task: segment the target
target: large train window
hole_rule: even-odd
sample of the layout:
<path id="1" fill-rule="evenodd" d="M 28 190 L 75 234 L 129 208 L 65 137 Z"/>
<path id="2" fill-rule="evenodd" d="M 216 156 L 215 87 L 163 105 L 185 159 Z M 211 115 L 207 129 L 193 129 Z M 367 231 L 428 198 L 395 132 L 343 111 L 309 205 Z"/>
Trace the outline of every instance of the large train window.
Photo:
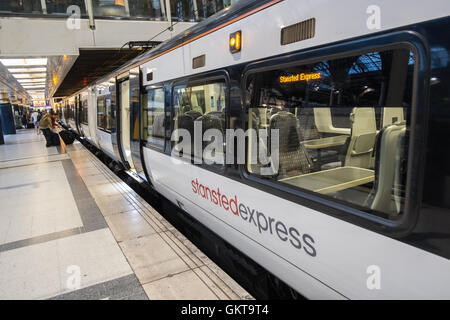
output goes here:
<path id="1" fill-rule="evenodd" d="M 165 137 L 165 92 L 163 88 L 147 88 L 142 96 L 143 123 L 142 130 L 143 128 L 142 139 L 147 141 L 150 146 L 160 149 L 164 149 Z"/>
<path id="2" fill-rule="evenodd" d="M 250 174 L 274 181 L 294 189 L 306 190 L 329 197 L 363 211 L 387 218 L 395 218 L 403 213 L 405 203 L 406 177 L 414 65 L 415 57 L 409 49 L 398 48 L 389 50 L 369 52 L 311 63 L 285 66 L 252 73 L 247 77 L 248 129 L 254 129 L 255 135 L 249 135 L 247 150 L 247 170 Z"/>
<path id="3" fill-rule="evenodd" d="M 104 98 L 100 97 L 98 98 L 97 99 L 97 125 L 99 129 L 105 129 L 106 125 L 106 118 Z"/>
<path id="4" fill-rule="evenodd" d="M 102 129 L 108 131 L 112 131 L 115 127 L 115 111 L 112 106 L 111 99 L 112 98 L 98 97 L 97 100 L 97 125 L 99 129 Z"/>
<path id="5" fill-rule="evenodd" d="M 106 130 L 108 131 L 112 131 L 115 127 L 115 110 L 112 105 L 111 100 L 110 98 L 106 98 L 105 101 L 106 122 Z"/>
<path id="6" fill-rule="evenodd" d="M 196 163 L 216 164 L 223 165 L 225 161 L 225 150 L 222 145 L 225 138 L 226 116 L 225 117 L 226 106 L 226 84 L 224 80 L 203 83 L 190 86 L 175 86 L 173 93 L 173 127 L 174 131 L 173 140 L 173 145 L 174 151 L 193 157 Z M 197 127 L 202 143 L 198 144 L 202 150 L 195 151 L 194 136 L 195 126 Z M 183 140 L 180 129 L 184 130 L 191 138 L 190 148 L 187 144 L 182 144 Z M 218 136 L 222 136 L 221 148 L 210 148 L 211 143 Z M 210 140 L 208 135 L 210 132 L 211 135 Z M 182 151 L 179 146 L 183 146 Z"/>
<path id="7" fill-rule="evenodd" d="M 86 124 L 88 124 L 88 106 L 87 99 L 83 99 L 81 102 L 80 123 Z"/>

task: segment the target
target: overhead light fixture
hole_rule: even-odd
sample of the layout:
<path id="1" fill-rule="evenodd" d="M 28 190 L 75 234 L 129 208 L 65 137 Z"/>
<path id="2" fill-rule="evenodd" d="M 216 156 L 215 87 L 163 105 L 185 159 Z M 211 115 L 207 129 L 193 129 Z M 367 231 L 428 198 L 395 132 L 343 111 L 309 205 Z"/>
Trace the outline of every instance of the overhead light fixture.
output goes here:
<path id="1" fill-rule="evenodd" d="M 22 84 L 23 83 L 31 83 L 42 82 L 46 82 L 46 78 L 31 78 L 33 79 L 29 78 L 31 79 L 17 79 L 18 82 Z"/>
<path id="2" fill-rule="evenodd" d="M 19 79 L 23 79 L 38 78 L 46 77 L 46 73 L 35 73 L 29 74 L 26 73 L 22 74 L 12 74 L 15 78 Z"/>
<path id="3" fill-rule="evenodd" d="M 42 72 L 46 72 L 47 70 L 47 68 L 45 67 L 40 67 L 36 68 L 8 68 L 8 71 L 11 73 L 25 73 Z"/>
<path id="4" fill-rule="evenodd" d="M 25 89 L 29 89 L 40 88 L 45 88 L 45 85 L 27 85 L 25 86 L 21 86 Z"/>
<path id="5" fill-rule="evenodd" d="M 36 66 L 47 65 L 47 58 L 33 58 L 27 59 L 29 58 L 25 59 L 0 59 L 0 62 L 5 66 Z"/>

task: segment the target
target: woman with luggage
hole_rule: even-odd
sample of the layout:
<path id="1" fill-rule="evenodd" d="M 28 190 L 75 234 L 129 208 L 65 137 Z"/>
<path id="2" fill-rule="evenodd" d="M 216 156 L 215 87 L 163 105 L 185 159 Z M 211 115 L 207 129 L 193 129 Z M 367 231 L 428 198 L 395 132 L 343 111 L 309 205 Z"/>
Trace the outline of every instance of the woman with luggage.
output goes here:
<path id="1" fill-rule="evenodd" d="M 39 126 L 46 139 L 46 147 L 56 146 L 59 145 L 59 138 L 58 134 L 53 132 L 52 116 L 44 110 L 42 118 L 39 123 Z"/>

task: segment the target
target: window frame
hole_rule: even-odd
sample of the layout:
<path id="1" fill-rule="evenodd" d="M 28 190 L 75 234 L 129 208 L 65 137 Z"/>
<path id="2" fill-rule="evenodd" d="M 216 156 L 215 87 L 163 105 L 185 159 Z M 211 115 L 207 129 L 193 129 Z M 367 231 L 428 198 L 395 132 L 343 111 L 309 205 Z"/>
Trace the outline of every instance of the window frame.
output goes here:
<path id="1" fill-rule="evenodd" d="M 319 194 L 309 190 L 297 188 L 259 177 L 249 172 L 247 165 L 248 142 L 245 143 L 246 153 L 245 164 L 239 166 L 240 174 L 247 182 L 258 185 L 267 190 L 280 194 L 286 198 L 326 214 L 357 223 L 393 236 L 402 236 L 409 233 L 414 227 L 418 219 L 423 190 L 424 165 L 426 149 L 427 123 L 429 110 L 428 95 L 428 86 L 429 80 L 427 76 L 429 68 L 428 60 L 428 49 L 421 35 L 411 31 L 400 31 L 362 39 L 358 39 L 282 55 L 262 61 L 249 64 L 244 70 L 241 84 L 243 109 L 241 119 L 241 125 L 246 128 L 246 117 L 251 106 L 246 104 L 248 95 L 247 89 L 248 79 L 251 74 L 313 63 L 326 60 L 337 59 L 370 52 L 400 48 L 406 48 L 413 52 L 415 59 L 412 83 L 410 131 L 409 141 L 404 213 L 394 220 L 388 219 L 362 211 L 348 204 L 344 204 L 324 195 Z"/>
<path id="2" fill-rule="evenodd" d="M 165 126 L 167 124 L 166 103 L 167 102 L 166 91 L 164 84 L 160 84 L 156 85 L 149 85 L 144 87 L 141 91 L 141 100 L 143 96 L 147 94 L 148 90 L 155 90 L 162 89 L 164 94 L 164 122 Z M 157 151 L 164 152 L 165 149 L 167 144 L 167 129 L 168 128 L 164 127 L 164 142 L 163 146 L 159 146 L 150 143 L 146 140 L 143 146 Z M 144 121 L 144 112 L 147 117 L 147 121 L 148 121 L 148 117 L 146 112 L 144 110 L 144 105 L 142 100 L 139 102 L 141 103 L 141 107 L 142 121 Z M 148 128 L 143 125 L 142 124 L 142 128 Z"/>
<path id="3" fill-rule="evenodd" d="M 229 128 L 230 100 L 230 78 L 228 72 L 225 70 L 217 70 L 215 71 L 175 80 L 170 84 L 170 104 L 168 112 L 170 113 L 170 136 L 165 138 L 169 140 L 169 150 L 167 151 L 170 155 L 171 149 L 171 138 L 174 128 L 173 129 L 174 117 L 174 92 L 175 88 L 180 86 L 191 87 L 203 85 L 220 80 L 224 82 L 226 87 L 225 94 L 225 130 Z M 191 155 L 190 160 L 183 158 L 179 159 L 188 162 L 193 165 L 221 174 L 225 174 L 228 166 L 226 162 L 227 157 L 226 148 L 226 144 L 224 146 L 225 153 L 224 164 L 216 164 L 210 165 L 203 162 L 200 164 L 194 164 L 194 155 Z M 226 139 L 226 133 L 223 138 Z"/>

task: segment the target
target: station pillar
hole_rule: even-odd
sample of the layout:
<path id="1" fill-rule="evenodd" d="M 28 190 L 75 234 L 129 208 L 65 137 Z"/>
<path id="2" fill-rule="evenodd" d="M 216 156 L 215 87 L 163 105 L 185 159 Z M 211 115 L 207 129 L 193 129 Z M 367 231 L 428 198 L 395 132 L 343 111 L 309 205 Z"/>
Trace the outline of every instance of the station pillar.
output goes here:
<path id="1" fill-rule="evenodd" d="M 10 104 L 9 98 L 6 91 L 2 91 L 4 92 L 0 92 L 0 115 L 2 126 L 2 130 L 3 134 L 7 135 L 10 134 L 16 134 L 16 130 L 15 125 L 14 116 L 11 103 Z"/>

